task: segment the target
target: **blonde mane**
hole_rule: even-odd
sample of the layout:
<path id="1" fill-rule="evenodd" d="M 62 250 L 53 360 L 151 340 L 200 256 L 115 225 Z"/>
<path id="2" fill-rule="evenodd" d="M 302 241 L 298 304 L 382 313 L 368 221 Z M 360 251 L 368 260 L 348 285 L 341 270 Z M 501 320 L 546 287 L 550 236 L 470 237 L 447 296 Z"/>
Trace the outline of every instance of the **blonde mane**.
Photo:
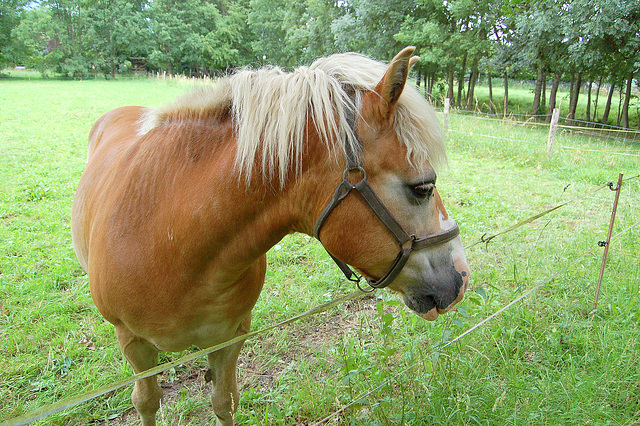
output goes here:
<path id="1" fill-rule="evenodd" d="M 219 80 L 215 88 L 200 89 L 198 93 L 185 96 L 172 105 L 158 110 L 150 110 L 140 121 L 139 133 L 143 134 L 170 120 L 187 116 L 203 117 L 221 108 L 231 108 L 237 139 L 236 165 L 246 179 L 250 179 L 256 157 L 261 154 L 262 169 L 266 179 L 277 173 L 281 183 L 285 182 L 292 164 L 299 173 L 308 120 L 312 121 L 318 134 L 330 151 L 335 153 L 360 152 L 359 144 L 348 118 L 359 114 L 363 92 L 373 90 L 386 71 L 387 65 L 358 54 L 346 53 L 318 59 L 310 67 L 300 67 L 289 74 L 278 68 L 266 68 L 255 70 L 242 70 L 230 76 Z M 434 167 L 446 162 L 445 148 L 439 124 L 431 106 L 412 85 L 407 84 L 399 100 L 396 112 L 395 127 L 398 138 L 407 146 L 407 159 L 418 168 L 428 160 Z"/>

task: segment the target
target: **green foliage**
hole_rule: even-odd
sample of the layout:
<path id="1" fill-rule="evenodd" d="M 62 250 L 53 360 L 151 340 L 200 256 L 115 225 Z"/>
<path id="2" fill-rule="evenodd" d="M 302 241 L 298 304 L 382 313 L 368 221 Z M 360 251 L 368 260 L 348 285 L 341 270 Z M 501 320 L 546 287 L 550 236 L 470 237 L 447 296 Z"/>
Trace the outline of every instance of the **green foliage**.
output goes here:
<path id="1" fill-rule="evenodd" d="M 26 65 L 42 72 L 58 72 L 68 77 L 81 78 L 101 73 L 110 78 L 134 71 L 165 71 L 171 74 L 218 75 L 239 67 L 266 63 L 291 68 L 337 51 L 355 51 L 388 61 L 405 45 L 416 45 L 421 59 L 415 68 L 418 82 L 424 80 L 429 98 L 444 92 L 459 107 L 473 109 L 475 89 L 480 72 L 529 79 L 538 78 L 532 114 L 544 111 L 545 100 L 541 98 L 543 83 L 553 75 L 576 84 L 596 82 L 628 88 L 621 106 L 622 126 L 629 127 L 634 84 L 640 71 L 640 2 L 608 0 L 454 0 L 445 2 L 434 0 L 179 0 L 141 0 L 133 2 L 122 0 L 93 0 L 89 1 L 47 0 L 27 4 L 24 0 L 2 2 L 3 11 L 0 15 L 0 64 Z M 575 107 L 579 93 L 577 89 L 570 103 Z"/>
<path id="2" fill-rule="evenodd" d="M 251 43 L 252 49 L 255 55 L 263 60 L 273 64 L 290 65 L 296 58 L 291 58 L 286 44 L 287 30 L 284 23 L 287 3 L 286 0 L 251 0 L 251 6 L 247 21 L 254 37 Z"/>
<path id="3" fill-rule="evenodd" d="M 11 63 L 14 58 L 12 55 L 19 56 L 18 52 L 12 52 L 12 30 L 19 24 L 21 16 L 21 9 L 29 2 L 25 0 L 3 0 L 0 4 L 0 68 L 5 66 L 6 63 Z"/>
<path id="4" fill-rule="evenodd" d="M 88 58 L 93 72 L 101 72 L 112 77 L 117 73 L 123 74 L 128 72 L 131 66 L 130 57 L 144 57 L 150 46 L 148 27 L 143 10 L 143 4 L 121 0 L 97 0 L 88 9 L 87 37 L 92 41 L 88 49 Z"/>
<path id="5" fill-rule="evenodd" d="M 344 51 L 355 51 L 379 58 L 389 59 L 403 47 L 394 37 L 400 30 L 403 22 L 409 11 L 413 9 L 413 0 L 355 0 L 353 1 L 345 2 L 348 6 L 343 9 L 347 12 L 333 22 L 332 29 L 336 42 L 337 49 Z"/>

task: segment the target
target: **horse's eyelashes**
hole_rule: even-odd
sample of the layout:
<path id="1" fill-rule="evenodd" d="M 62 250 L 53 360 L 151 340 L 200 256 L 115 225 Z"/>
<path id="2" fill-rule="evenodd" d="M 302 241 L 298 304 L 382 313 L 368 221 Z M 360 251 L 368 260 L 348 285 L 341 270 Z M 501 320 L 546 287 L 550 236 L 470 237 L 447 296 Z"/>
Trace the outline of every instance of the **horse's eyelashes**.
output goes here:
<path id="1" fill-rule="evenodd" d="M 433 193 L 434 187 L 435 189 L 435 184 L 431 183 L 424 183 L 422 184 L 414 185 L 410 188 L 413 194 L 417 199 L 425 200 L 431 197 Z"/>

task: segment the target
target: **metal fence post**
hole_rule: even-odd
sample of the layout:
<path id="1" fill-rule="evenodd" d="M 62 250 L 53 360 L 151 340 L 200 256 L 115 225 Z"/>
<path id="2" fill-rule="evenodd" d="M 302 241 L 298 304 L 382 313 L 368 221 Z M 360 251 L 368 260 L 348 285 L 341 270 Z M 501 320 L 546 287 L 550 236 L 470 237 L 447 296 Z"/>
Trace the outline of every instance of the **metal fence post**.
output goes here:
<path id="1" fill-rule="evenodd" d="M 596 310 L 599 297 L 605 267 L 610 244 L 613 227 L 616 214 L 619 197 L 622 184 L 623 174 L 620 172 L 618 179 L 616 189 L 610 182 L 610 189 L 616 192 L 614 200 L 610 222 L 606 241 L 599 242 L 599 245 L 604 247 L 604 251 L 595 294 L 592 312 Z"/>

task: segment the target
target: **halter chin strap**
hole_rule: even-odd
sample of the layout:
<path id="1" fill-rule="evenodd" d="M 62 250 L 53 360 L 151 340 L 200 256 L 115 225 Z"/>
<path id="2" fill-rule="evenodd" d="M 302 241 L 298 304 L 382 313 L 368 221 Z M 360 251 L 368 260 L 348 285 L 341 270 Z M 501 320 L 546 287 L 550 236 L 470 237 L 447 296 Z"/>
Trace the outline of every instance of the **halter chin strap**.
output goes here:
<path id="1" fill-rule="evenodd" d="M 353 190 L 357 191 L 380 220 L 395 238 L 400 250 L 393 264 L 384 276 L 376 280 L 366 279 L 372 289 L 366 290 L 360 286 L 361 276 L 356 273 L 344 262 L 329 253 L 331 257 L 342 271 L 348 280 L 355 282 L 362 291 L 370 292 L 377 288 L 383 288 L 391 284 L 401 271 L 406 263 L 412 251 L 426 248 L 450 241 L 459 235 L 458 225 L 454 221 L 454 226 L 448 230 L 418 239 L 415 235 L 409 235 L 395 219 L 391 213 L 384 205 L 367 182 L 365 170 L 360 166 L 353 166 L 353 156 L 348 162 L 349 164 L 343 175 L 343 180 L 338 186 L 332 200 L 325 208 L 318 218 L 314 227 L 314 237 L 320 240 L 319 233 L 324 223 L 330 214 Z M 354 185 L 346 179 L 350 171 L 358 171 L 363 175 L 362 179 Z"/>

